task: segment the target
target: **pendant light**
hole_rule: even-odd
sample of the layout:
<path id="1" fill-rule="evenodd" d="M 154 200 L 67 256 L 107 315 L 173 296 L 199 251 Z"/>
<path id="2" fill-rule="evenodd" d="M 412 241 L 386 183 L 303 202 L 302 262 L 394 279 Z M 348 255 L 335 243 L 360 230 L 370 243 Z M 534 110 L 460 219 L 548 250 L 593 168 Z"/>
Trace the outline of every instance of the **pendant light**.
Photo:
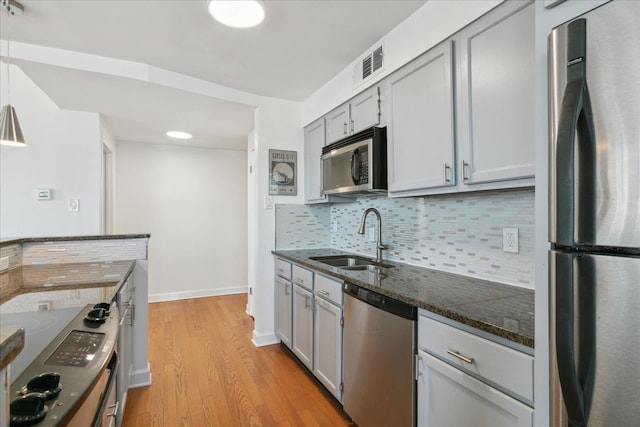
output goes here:
<path id="1" fill-rule="evenodd" d="M 26 146 L 25 141 L 19 123 L 15 110 L 10 103 L 10 25 L 10 19 L 12 15 L 18 14 L 22 14 L 24 9 L 22 5 L 16 1 L 12 0 L 1 0 L 2 10 L 8 14 L 7 25 L 7 93 L 8 103 L 2 107 L 0 114 L 0 144 L 14 146 Z"/>

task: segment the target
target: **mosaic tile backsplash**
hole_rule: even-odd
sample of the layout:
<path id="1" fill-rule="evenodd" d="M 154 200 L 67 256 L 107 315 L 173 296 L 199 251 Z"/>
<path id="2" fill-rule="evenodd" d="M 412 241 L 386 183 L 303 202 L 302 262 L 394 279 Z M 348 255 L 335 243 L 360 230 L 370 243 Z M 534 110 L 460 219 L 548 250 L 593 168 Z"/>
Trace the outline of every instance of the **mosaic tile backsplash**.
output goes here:
<path id="1" fill-rule="evenodd" d="M 376 243 L 369 241 L 369 227 L 375 227 L 373 235 L 377 236 L 377 222 L 374 214 L 369 214 L 366 223 L 367 232 L 363 235 L 356 234 L 363 211 L 369 207 L 376 207 L 382 215 L 382 242 L 389 247 L 383 254 L 384 259 L 430 268 L 533 289 L 534 282 L 534 189 L 516 190 L 392 199 L 378 196 L 362 196 L 352 203 L 335 204 L 331 206 L 276 205 L 276 248 L 282 250 L 321 247 L 330 247 L 373 257 L 376 253 Z M 502 251 L 502 231 L 504 227 L 518 228 L 519 253 L 506 253 Z M 286 232 L 292 223 L 296 232 Z M 323 241 L 323 236 L 329 236 L 329 242 Z M 328 208 L 330 212 L 328 219 L 325 212 Z"/>
<path id="2" fill-rule="evenodd" d="M 147 238 L 134 239 L 95 240 L 81 241 L 61 241 L 26 243 L 22 244 L 22 265 L 93 262 L 108 260 L 111 261 L 141 259 L 147 259 Z"/>

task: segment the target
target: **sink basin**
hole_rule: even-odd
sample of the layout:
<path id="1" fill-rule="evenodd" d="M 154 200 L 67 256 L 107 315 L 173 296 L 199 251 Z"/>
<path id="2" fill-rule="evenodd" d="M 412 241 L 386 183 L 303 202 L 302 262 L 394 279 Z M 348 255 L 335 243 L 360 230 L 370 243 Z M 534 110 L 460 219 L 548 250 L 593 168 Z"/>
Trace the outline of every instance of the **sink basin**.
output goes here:
<path id="1" fill-rule="evenodd" d="M 363 257 L 347 256 L 328 256 L 324 257 L 311 257 L 310 259 L 332 266 L 349 270 L 374 270 L 377 268 L 392 268 L 394 265 L 377 262 Z"/>

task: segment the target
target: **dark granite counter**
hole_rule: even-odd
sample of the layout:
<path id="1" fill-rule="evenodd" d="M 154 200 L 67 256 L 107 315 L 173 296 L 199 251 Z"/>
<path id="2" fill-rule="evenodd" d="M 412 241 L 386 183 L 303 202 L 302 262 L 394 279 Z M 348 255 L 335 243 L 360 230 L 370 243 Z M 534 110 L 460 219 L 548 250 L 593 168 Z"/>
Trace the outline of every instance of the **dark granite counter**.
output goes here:
<path id="1" fill-rule="evenodd" d="M 395 267 L 386 269 L 381 273 L 369 271 L 352 271 L 340 269 L 309 258 L 313 257 L 339 255 L 355 255 L 344 251 L 329 249 L 311 249 L 309 250 L 274 250 L 273 254 L 298 264 L 407 303 L 531 348 L 534 348 L 534 290 L 527 289 L 410 265 L 392 262 Z"/>
<path id="2" fill-rule="evenodd" d="M 130 239 L 141 238 L 149 238 L 151 234 L 123 234 L 121 235 L 104 235 L 82 236 L 71 236 L 49 237 L 38 237 L 16 238 L 0 238 L 0 247 L 16 244 L 44 242 L 63 241 L 75 241 L 98 240 Z"/>
<path id="3" fill-rule="evenodd" d="M 25 333 L 23 328 L 16 326 L 10 326 L 6 327 L 0 327 L 0 370 L 3 370 L 20 352 L 24 346 L 24 341 Z"/>

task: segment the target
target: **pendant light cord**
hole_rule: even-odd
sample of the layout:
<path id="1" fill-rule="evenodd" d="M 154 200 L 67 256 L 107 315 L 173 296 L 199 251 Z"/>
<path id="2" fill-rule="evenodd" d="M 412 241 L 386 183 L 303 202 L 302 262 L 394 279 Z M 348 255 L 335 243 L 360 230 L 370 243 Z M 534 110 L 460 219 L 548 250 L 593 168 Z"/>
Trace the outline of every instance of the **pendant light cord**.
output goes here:
<path id="1" fill-rule="evenodd" d="M 11 98 L 10 93 L 11 89 L 10 76 L 10 67 L 11 63 L 10 50 L 10 46 L 11 14 L 12 14 L 10 6 L 8 0 L 6 0 L 7 16 L 7 96 L 8 104 L 11 105 Z"/>

